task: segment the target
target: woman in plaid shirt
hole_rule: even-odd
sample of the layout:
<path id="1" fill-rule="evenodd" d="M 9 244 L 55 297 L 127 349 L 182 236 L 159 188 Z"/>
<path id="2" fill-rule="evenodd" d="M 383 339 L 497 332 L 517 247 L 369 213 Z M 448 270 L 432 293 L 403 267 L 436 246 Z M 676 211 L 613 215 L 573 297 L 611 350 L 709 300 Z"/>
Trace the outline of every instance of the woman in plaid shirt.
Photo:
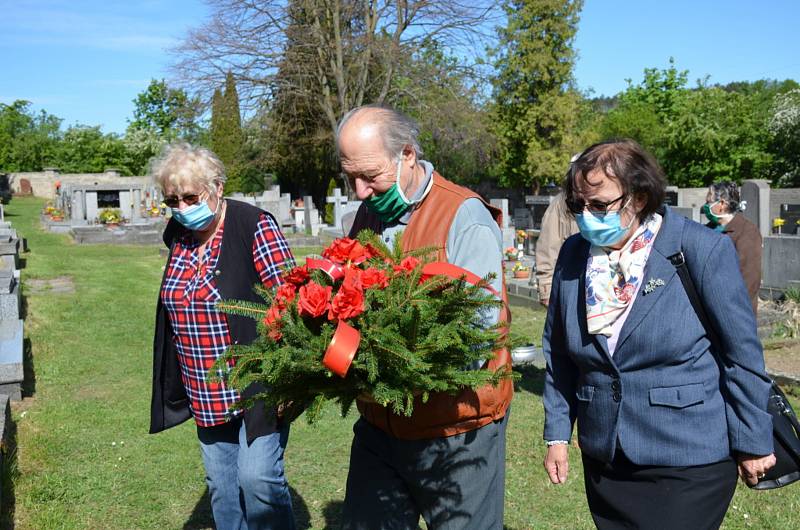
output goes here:
<path id="1" fill-rule="evenodd" d="M 229 408 L 241 400 L 265 389 L 254 384 L 241 395 L 223 382 L 212 383 L 207 380 L 212 364 L 233 344 L 251 342 L 257 336 L 256 325 L 252 319 L 225 314 L 216 309 L 216 302 L 226 299 L 261 301 L 251 289 L 257 282 L 268 288 L 279 285 L 281 268 L 293 265 L 293 257 L 275 219 L 268 213 L 248 204 L 223 198 L 223 186 L 226 179 L 223 164 L 211 151 L 181 143 L 169 147 L 153 166 L 153 177 L 163 191 L 165 202 L 174 213 L 163 235 L 170 252 L 159 295 L 154 344 L 154 364 L 151 433 L 162 431 L 192 417 L 196 423 L 216 527 L 223 529 L 295 528 L 288 486 L 284 473 L 283 456 L 289 433 L 288 425 L 279 425 L 274 411 L 266 411 L 262 401 L 244 411 L 229 412 Z"/>

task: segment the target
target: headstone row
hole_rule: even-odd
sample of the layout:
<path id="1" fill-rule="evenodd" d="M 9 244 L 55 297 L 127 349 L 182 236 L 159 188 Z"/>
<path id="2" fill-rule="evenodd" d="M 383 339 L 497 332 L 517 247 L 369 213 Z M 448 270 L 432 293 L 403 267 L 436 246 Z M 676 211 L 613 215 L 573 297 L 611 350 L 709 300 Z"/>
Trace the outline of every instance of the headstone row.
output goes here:
<path id="1" fill-rule="evenodd" d="M 20 400 L 22 396 L 22 386 L 24 377 L 23 360 L 23 323 L 20 310 L 21 305 L 19 255 L 22 245 L 22 240 L 8 222 L 0 221 L 0 394 L 4 394 L 12 400 Z M 0 205 L 0 218 L 2 218 L 2 205 Z M 0 395 L 0 401 L 4 400 Z"/>

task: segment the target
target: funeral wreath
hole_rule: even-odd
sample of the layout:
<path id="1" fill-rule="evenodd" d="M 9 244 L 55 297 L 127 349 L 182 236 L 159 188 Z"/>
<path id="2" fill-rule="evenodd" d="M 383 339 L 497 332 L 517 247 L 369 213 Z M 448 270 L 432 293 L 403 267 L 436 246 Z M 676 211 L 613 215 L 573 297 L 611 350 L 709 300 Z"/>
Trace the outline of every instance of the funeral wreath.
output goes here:
<path id="1" fill-rule="evenodd" d="M 494 350 L 507 345 L 506 323 L 485 327 L 485 314 L 502 304 L 489 284 L 491 277 L 481 278 L 450 264 L 431 261 L 436 249 L 424 249 L 403 255 L 400 234 L 391 251 L 374 233 L 364 230 L 356 239 L 338 238 L 316 258 L 309 257 L 304 265 L 285 271 L 282 284 L 274 290 L 255 287 L 265 303 L 226 301 L 217 304 L 222 311 L 258 319 L 259 338 L 250 345 L 234 345 L 211 370 L 211 379 L 222 377 L 240 392 L 254 382 L 262 383 L 269 390 L 237 405 L 246 408 L 256 399 L 264 399 L 268 407 L 303 406 L 309 423 L 315 420 L 326 400 L 338 401 L 344 416 L 358 397 L 389 407 L 396 413 L 411 416 L 417 395 L 425 402 L 431 392 L 457 393 L 464 389 L 498 384 L 503 378 L 513 377 L 509 366 L 494 370 L 470 370 L 466 367 L 481 365 L 494 357 Z"/>

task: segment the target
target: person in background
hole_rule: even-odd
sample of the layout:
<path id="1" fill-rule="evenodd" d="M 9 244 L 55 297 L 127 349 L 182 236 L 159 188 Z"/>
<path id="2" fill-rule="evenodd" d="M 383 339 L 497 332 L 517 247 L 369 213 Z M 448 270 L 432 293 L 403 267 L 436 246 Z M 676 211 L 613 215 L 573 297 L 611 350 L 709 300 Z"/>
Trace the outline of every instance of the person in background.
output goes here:
<path id="1" fill-rule="evenodd" d="M 757 227 L 741 213 L 744 209 L 745 204 L 740 201 L 740 194 L 738 186 L 734 182 L 725 181 L 712 184 L 709 188 L 702 210 L 709 222 L 707 226 L 729 236 L 733 242 L 737 252 L 740 268 L 750 299 L 754 314 L 757 315 L 758 303 L 758 297 L 761 281 L 762 259 L 762 238 Z"/>
<path id="2" fill-rule="evenodd" d="M 710 530 L 719 528 L 735 491 L 738 473 L 751 486 L 774 465 L 772 419 L 767 409 L 770 387 L 756 326 L 731 240 L 683 217 L 664 205 L 665 178 L 655 159 L 633 140 L 614 140 L 589 146 L 570 166 L 564 184 L 565 199 L 581 232 L 563 244 L 555 269 L 542 348 L 547 364 L 543 397 L 547 451 L 544 466 L 552 484 L 564 484 L 568 475 L 569 440 L 577 420 L 587 500 L 595 525 L 602 530 L 642 529 L 679 530 Z M 712 351 L 710 335 L 692 306 L 672 260 L 681 254 L 720 343 Z"/>
<path id="3" fill-rule="evenodd" d="M 570 213 L 564 200 L 563 192 L 559 192 L 549 205 L 545 211 L 535 249 L 535 271 L 540 303 L 546 307 L 549 301 L 553 272 L 560 249 L 566 239 L 572 235 L 578 233 L 578 228 L 574 218 Z"/>
<path id="4" fill-rule="evenodd" d="M 250 530 L 259 529 L 291 530 L 295 528 L 291 499 L 285 474 L 283 456 L 290 428 L 278 422 L 276 411 L 267 411 L 262 400 L 245 410 L 230 411 L 231 406 L 264 390 L 263 386 L 251 385 L 241 394 L 223 382 L 209 382 L 207 377 L 215 361 L 233 344 L 248 344 L 257 337 L 256 322 L 249 318 L 223 313 L 217 309 L 216 302 L 230 299 L 263 302 L 252 290 L 255 283 L 271 289 L 281 283 L 280 270 L 295 263 L 289 247 L 272 215 L 249 204 L 222 198 L 226 175 L 222 162 L 209 150 L 184 144 L 168 146 L 162 156 L 153 163 L 152 174 L 173 214 L 164 232 L 164 241 L 170 250 L 157 304 L 150 433 L 160 432 L 193 417 L 196 424 L 216 528 L 222 529 Z"/>

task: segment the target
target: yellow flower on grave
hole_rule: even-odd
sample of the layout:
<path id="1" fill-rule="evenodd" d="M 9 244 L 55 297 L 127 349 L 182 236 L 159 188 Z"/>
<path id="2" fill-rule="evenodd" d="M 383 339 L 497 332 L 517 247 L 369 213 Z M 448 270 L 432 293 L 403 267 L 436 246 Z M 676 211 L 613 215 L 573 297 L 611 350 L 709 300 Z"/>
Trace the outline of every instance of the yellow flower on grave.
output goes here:
<path id="1" fill-rule="evenodd" d="M 781 227 L 785 224 L 785 220 L 782 218 L 778 217 L 773 219 L 773 223 L 772 224 L 774 228 L 777 228 Z"/>

